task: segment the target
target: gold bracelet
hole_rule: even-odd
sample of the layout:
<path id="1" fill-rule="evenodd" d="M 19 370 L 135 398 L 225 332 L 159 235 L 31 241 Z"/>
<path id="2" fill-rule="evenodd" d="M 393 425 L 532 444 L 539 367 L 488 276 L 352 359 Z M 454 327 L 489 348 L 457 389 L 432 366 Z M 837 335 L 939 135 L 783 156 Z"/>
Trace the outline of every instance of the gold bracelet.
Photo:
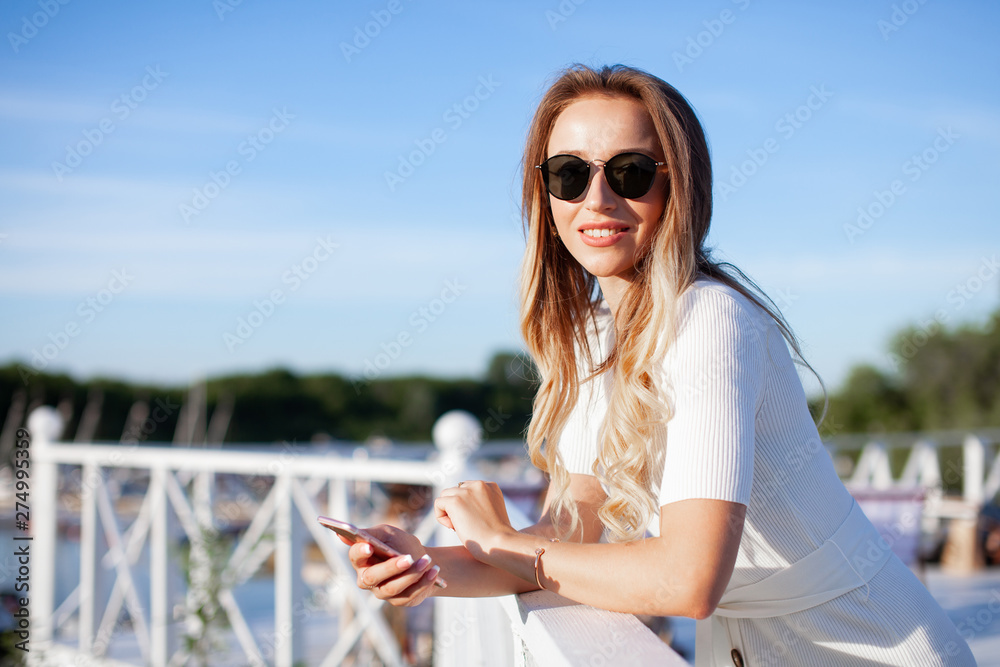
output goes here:
<path id="1" fill-rule="evenodd" d="M 546 590 L 540 581 L 539 572 L 539 568 L 541 557 L 545 552 L 545 547 L 539 547 L 535 549 L 534 571 L 536 582 L 540 590 Z M 551 537 L 550 542 L 559 542 L 559 539 Z"/>

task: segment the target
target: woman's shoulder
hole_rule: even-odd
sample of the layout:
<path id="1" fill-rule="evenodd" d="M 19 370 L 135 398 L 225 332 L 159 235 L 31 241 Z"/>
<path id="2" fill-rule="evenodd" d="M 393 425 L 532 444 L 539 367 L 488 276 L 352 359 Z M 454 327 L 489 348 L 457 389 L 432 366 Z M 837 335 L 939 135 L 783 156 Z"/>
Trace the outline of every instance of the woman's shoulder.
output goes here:
<path id="1" fill-rule="evenodd" d="M 677 306 L 677 316 L 678 332 L 689 326 L 699 326 L 709 324 L 719 325 L 728 321 L 736 321 L 743 324 L 748 324 L 757 329 L 768 325 L 771 318 L 759 305 L 746 295 L 732 286 L 714 278 L 706 276 L 700 276 L 680 295 Z"/>

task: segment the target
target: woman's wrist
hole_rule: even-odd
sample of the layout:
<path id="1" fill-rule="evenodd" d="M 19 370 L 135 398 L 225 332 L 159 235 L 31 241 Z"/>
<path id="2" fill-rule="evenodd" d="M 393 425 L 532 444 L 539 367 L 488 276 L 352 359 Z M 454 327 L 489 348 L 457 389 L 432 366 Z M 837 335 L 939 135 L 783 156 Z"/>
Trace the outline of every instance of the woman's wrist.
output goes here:
<path id="1" fill-rule="evenodd" d="M 449 588 L 442 590 L 434 586 L 429 595 L 455 597 L 477 597 L 506 595 L 527 592 L 535 589 L 534 583 L 528 584 L 518 575 L 480 561 L 474 557 L 465 546 L 429 547 L 433 563 L 441 566 L 441 575 L 447 579 Z"/>
<path id="2" fill-rule="evenodd" d="M 523 547 L 525 538 L 532 539 L 531 537 L 510 529 L 510 531 L 499 532 L 492 536 L 490 540 L 483 543 L 474 545 L 469 549 L 476 559 L 485 564 L 499 567 L 498 562 L 506 554 L 518 551 L 519 547 Z"/>
<path id="3" fill-rule="evenodd" d="M 545 548 L 552 543 L 545 537 L 519 532 L 512 532 L 499 536 L 476 556 L 477 560 L 498 569 L 504 570 L 531 584 L 535 584 L 534 565 L 536 556 L 535 551 L 539 548 Z"/>

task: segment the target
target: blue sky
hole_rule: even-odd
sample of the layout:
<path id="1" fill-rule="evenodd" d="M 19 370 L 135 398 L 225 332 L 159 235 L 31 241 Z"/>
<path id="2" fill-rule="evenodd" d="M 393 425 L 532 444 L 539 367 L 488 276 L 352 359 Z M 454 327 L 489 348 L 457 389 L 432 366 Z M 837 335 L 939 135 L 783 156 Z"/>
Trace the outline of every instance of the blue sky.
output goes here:
<path id="1" fill-rule="evenodd" d="M 997 307 L 1000 239 L 995 192 L 1000 178 L 1000 46 L 995 38 L 1000 7 L 990 2 L 924 0 L 823 3 L 737 1 L 609 3 L 605 1 L 433 3 L 410 0 L 344 3 L 205 0 L 151 3 L 7 1 L 0 10 L 0 261 L 0 362 L 16 361 L 85 378 L 99 374 L 178 385 L 206 376 L 284 366 L 304 373 L 478 375 L 496 350 L 520 350 L 515 283 L 523 245 L 517 206 L 518 161 L 529 116 L 553 73 L 572 63 L 625 63 L 646 69 L 676 85 L 697 108 L 714 152 L 716 213 L 710 238 L 718 256 L 744 268 L 783 308 L 815 366 L 831 386 L 841 383 L 852 363 L 887 365 L 890 334 L 905 324 L 978 322 Z"/>

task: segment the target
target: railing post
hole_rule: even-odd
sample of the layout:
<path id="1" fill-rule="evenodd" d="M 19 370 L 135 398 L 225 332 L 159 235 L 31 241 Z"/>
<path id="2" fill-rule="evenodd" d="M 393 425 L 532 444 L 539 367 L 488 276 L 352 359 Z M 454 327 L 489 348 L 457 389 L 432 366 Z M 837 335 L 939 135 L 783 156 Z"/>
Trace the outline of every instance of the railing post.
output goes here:
<path id="1" fill-rule="evenodd" d="M 889 459 L 885 445 L 878 441 L 871 441 L 863 447 L 850 481 L 850 485 L 863 487 L 868 486 L 875 489 L 892 489 L 893 483 Z"/>
<path id="2" fill-rule="evenodd" d="M 435 599 L 434 667 L 479 666 L 484 664 L 484 654 L 477 614 L 481 601 L 473 599 L 443 597 Z M 467 412 L 455 410 L 446 413 L 437 420 L 432 431 L 432 437 L 439 454 L 438 458 L 439 468 L 434 475 L 434 497 L 438 496 L 444 488 L 453 486 L 469 477 L 468 456 L 480 446 L 482 435 L 482 427 L 476 418 Z M 455 546 L 461 544 L 454 532 L 439 524 L 436 531 L 436 545 L 441 546 Z"/>
<path id="3" fill-rule="evenodd" d="M 54 609 L 58 512 L 57 483 L 58 465 L 50 456 L 48 447 L 61 436 L 63 425 L 62 419 L 56 409 L 43 405 L 32 412 L 28 420 L 28 428 L 31 439 L 30 453 L 31 507 L 30 521 L 32 542 L 30 547 L 34 568 L 30 611 L 32 650 L 43 651 L 53 642 L 53 613 Z"/>
<path id="4" fill-rule="evenodd" d="M 96 465 L 89 463 L 83 465 L 81 470 L 80 549 L 79 618 L 78 645 L 83 654 L 93 655 L 96 625 L 97 583 L 97 544 L 98 522 L 96 505 L 97 485 L 101 484 L 100 471 Z"/>
<path id="5" fill-rule="evenodd" d="M 993 498 L 1000 490 L 1000 450 L 993 450 L 997 443 L 994 435 L 994 439 L 990 441 L 989 446 L 992 453 L 991 459 L 987 466 L 988 470 L 984 481 L 983 498 Z"/>
<path id="6" fill-rule="evenodd" d="M 300 603 L 305 595 L 301 574 L 303 558 L 301 521 L 296 516 L 290 487 L 292 480 L 288 474 L 282 474 L 277 479 L 277 505 L 274 522 L 275 546 L 275 667 L 292 667 L 303 659 L 303 629 L 297 625 L 294 610 L 295 603 Z"/>
<path id="7" fill-rule="evenodd" d="M 965 501 L 978 507 L 982 505 L 984 498 L 985 450 L 985 444 L 978 438 L 970 433 L 965 439 L 963 445 L 963 496 Z"/>
<path id="8" fill-rule="evenodd" d="M 171 620 L 173 591 L 170 564 L 171 512 L 166 489 L 168 470 L 160 465 L 151 469 L 150 486 L 148 491 L 151 495 L 150 558 L 150 654 L 152 667 L 166 667 L 170 656 L 175 649 L 173 627 Z"/>
<path id="9" fill-rule="evenodd" d="M 935 442 L 929 440 L 921 439 L 912 446 L 898 484 L 903 487 L 914 487 L 935 488 L 941 486 L 941 475 L 939 459 L 939 451 Z"/>
<path id="10" fill-rule="evenodd" d="M 326 594 L 330 608 L 339 608 L 338 620 L 339 634 L 343 634 L 353 619 L 353 611 L 350 606 L 348 598 L 345 594 L 341 585 L 341 578 L 353 574 L 334 570 L 334 576 L 329 581 L 326 588 Z M 340 477 L 328 479 L 327 515 L 334 518 L 350 520 L 350 513 L 346 481 Z"/>

